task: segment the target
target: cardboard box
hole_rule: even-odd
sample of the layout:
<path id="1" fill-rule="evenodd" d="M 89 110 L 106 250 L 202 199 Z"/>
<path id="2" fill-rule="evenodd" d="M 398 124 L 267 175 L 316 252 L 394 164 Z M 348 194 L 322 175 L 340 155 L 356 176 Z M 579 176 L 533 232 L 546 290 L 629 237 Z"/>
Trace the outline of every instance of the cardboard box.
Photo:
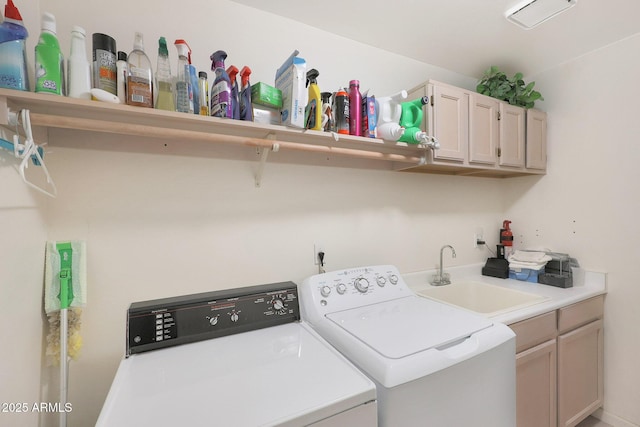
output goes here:
<path id="1" fill-rule="evenodd" d="M 275 87 L 282 91 L 282 97 L 281 120 L 283 125 L 301 128 L 304 128 L 304 122 L 307 91 L 305 87 L 306 79 L 306 62 L 304 59 L 297 57 L 299 51 L 295 50 L 291 55 L 276 72 L 275 81 Z"/>
<path id="2" fill-rule="evenodd" d="M 281 125 L 281 117 L 280 110 L 275 108 L 268 107 L 258 104 L 252 103 L 253 108 L 253 112 L 254 122 L 257 123 L 277 125 Z"/>
<path id="3" fill-rule="evenodd" d="M 366 92 L 362 97 L 362 136 L 366 137 L 375 138 L 377 137 L 377 117 L 375 101 L 375 96 L 369 96 Z"/>
<path id="4" fill-rule="evenodd" d="M 251 99 L 252 103 L 257 104 L 268 107 L 278 109 L 282 109 L 282 94 L 281 90 L 262 82 L 258 82 L 258 83 L 251 86 Z"/>

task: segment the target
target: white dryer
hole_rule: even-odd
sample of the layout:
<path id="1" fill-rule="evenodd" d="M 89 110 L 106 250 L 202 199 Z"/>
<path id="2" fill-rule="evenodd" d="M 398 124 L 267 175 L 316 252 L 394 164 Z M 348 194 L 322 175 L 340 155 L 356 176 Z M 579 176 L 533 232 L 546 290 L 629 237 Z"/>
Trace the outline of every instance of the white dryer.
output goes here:
<path id="1" fill-rule="evenodd" d="M 341 427 L 346 426 L 375 427 L 377 423 L 375 385 L 305 323 L 300 321 L 298 296 L 295 284 L 287 282 L 135 303 L 127 311 L 127 357 L 122 360 L 97 422 L 97 427 L 130 426 L 234 426 L 245 427 L 268 426 L 294 426 Z"/>
<path id="2" fill-rule="evenodd" d="M 373 380 L 377 387 L 379 425 L 387 427 L 414 426 L 452 427 L 470 426 L 487 427 L 515 427 L 515 335 L 508 327 L 472 313 L 415 295 L 408 287 L 395 267 L 387 265 L 348 269 L 316 275 L 306 279 L 299 287 L 303 319 L 309 322 L 320 334 Z"/>

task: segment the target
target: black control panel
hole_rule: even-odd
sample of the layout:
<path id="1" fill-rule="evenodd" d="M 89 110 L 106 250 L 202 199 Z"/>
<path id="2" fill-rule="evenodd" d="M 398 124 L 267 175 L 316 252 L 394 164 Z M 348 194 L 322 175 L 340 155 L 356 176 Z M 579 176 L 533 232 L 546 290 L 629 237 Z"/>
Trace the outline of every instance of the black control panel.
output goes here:
<path id="1" fill-rule="evenodd" d="M 293 282 L 283 282 L 204 293 L 133 303 L 127 311 L 127 357 L 132 354 L 259 329 L 283 324 L 300 320 L 300 315 L 297 288 Z"/>

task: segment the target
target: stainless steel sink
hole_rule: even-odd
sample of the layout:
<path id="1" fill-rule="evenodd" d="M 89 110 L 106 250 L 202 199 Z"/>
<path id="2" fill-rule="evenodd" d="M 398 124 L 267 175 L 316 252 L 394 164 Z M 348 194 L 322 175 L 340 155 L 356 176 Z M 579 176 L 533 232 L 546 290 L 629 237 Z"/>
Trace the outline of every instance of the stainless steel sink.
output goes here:
<path id="1" fill-rule="evenodd" d="M 464 308 L 490 317 L 547 301 L 548 297 L 479 282 L 469 281 L 459 281 L 443 286 L 431 286 L 418 292 L 419 295 L 448 304 Z"/>

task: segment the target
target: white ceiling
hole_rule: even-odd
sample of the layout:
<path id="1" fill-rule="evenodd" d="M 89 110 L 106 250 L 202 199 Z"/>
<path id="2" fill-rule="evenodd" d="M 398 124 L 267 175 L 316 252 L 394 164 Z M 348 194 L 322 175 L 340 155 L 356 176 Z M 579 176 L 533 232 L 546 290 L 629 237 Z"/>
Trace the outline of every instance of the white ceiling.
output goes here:
<path id="1" fill-rule="evenodd" d="M 479 78 L 490 65 L 496 65 L 509 75 L 519 71 L 530 77 L 561 63 L 640 32 L 640 0 L 579 0 L 573 8 L 530 30 L 524 30 L 504 19 L 504 11 L 518 2 L 517 0 L 366 0 L 231 0 L 238 3 L 295 20 L 317 28 L 472 77 Z"/>

